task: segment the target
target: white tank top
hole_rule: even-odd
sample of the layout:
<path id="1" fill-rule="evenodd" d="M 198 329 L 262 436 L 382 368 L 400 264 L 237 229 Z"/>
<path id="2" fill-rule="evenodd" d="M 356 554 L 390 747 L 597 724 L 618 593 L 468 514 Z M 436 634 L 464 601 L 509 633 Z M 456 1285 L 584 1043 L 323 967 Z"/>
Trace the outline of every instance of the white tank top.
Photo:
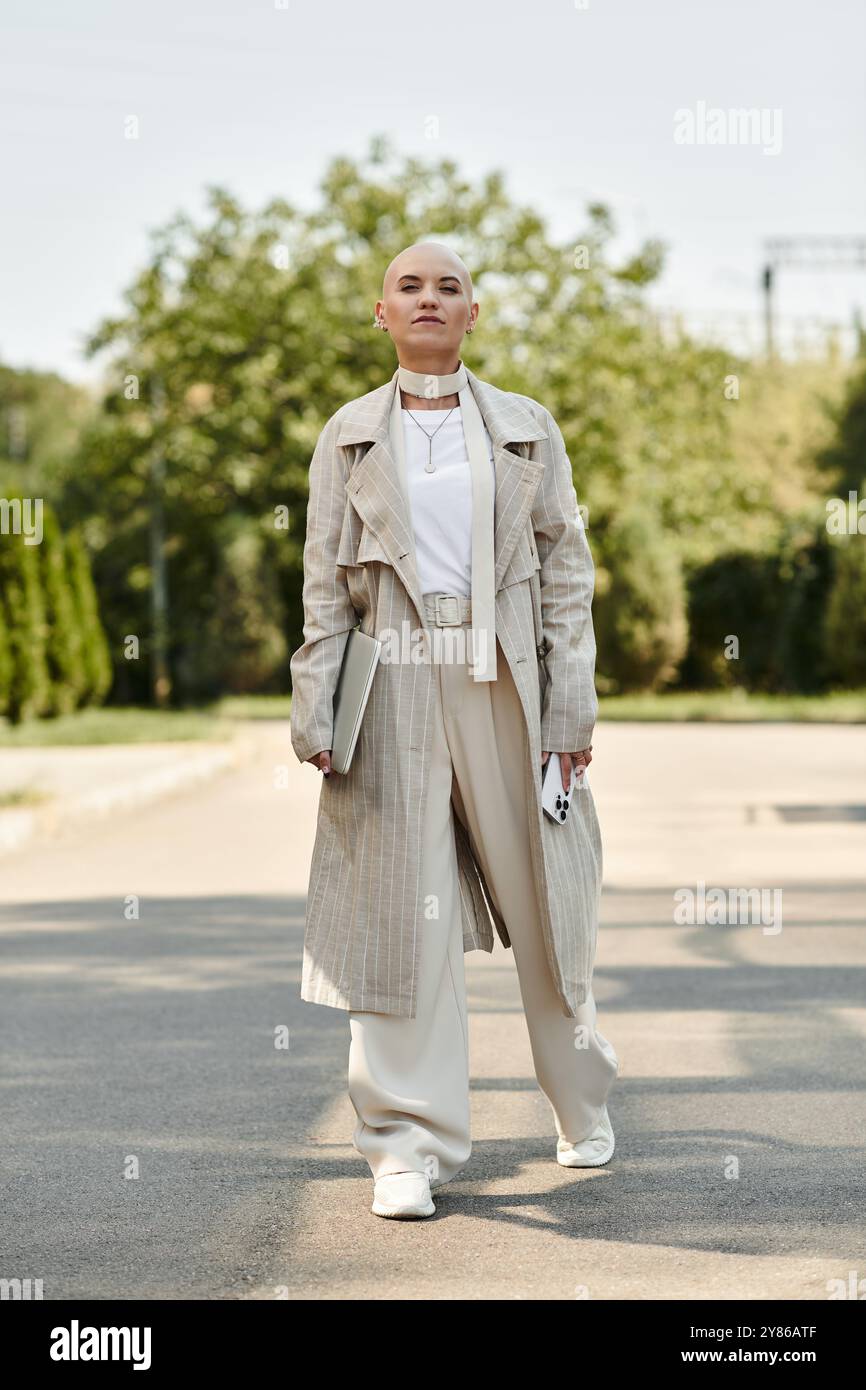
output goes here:
<path id="1" fill-rule="evenodd" d="M 410 511 L 414 531 L 418 577 L 422 593 L 441 591 L 471 596 L 471 539 L 472 497 L 470 464 L 463 429 L 461 407 L 452 409 L 414 411 L 422 422 L 425 434 L 406 409 L 402 411 Z M 495 469 L 491 436 L 485 427 L 484 431 L 494 483 Z M 435 472 L 424 472 L 431 451 L 428 438 L 435 430 L 431 452 Z"/>

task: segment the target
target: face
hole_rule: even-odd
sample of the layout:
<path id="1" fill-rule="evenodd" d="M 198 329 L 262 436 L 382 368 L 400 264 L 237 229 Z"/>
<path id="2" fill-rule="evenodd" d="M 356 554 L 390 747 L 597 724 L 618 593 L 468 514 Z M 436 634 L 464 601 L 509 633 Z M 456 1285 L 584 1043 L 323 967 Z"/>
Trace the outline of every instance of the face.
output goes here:
<path id="1" fill-rule="evenodd" d="M 473 303 L 471 284 L 465 268 L 455 257 L 429 248 L 410 248 L 393 261 L 386 273 L 382 299 L 376 305 L 377 317 L 383 319 L 394 342 L 400 359 L 434 355 L 456 361 L 460 357 L 462 340 L 468 325 L 477 319 L 478 305 Z"/>

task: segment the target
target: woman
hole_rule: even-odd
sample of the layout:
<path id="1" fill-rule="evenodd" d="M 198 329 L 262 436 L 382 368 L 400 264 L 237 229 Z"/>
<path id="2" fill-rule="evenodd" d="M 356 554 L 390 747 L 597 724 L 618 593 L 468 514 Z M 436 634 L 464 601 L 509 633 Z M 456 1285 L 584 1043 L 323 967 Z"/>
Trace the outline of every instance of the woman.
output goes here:
<path id="1" fill-rule="evenodd" d="M 460 343 L 479 318 L 469 273 L 458 256 L 434 242 L 401 251 L 386 272 L 375 324 L 393 337 L 399 365 L 391 381 L 338 409 L 321 432 L 312 460 L 304 564 L 304 643 L 292 656 L 291 736 L 296 755 L 323 772 L 307 903 L 301 998 L 350 1013 L 349 1092 L 357 1118 L 353 1139 L 375 1179 L 372 1212 L 385 1217 L 425 1217 L 435 1210 L 430 1191 L 453 1178 L 470 1157 L 468 1036 L 463 953 L 494 948 L 490 916 L 504 945 L 513 946 L 536 1075 L 552 1107 L 558 1138 L 554 1157 L 565 1167 L 597 1166 L 610 1160 L 615 1144 L 605 1099 L 619 1067 L 614 1050 L 598 1030 L 592 989 L 602 849 L 587 773 L 596 708 L 591 603 L 594 573 L 561 432 L 543 405 L 481 381 L 461 363 Z M 333 696 L 349 631 L 359 623 L 384 643 L 350 768 L 343 777 L 331 770 Z M 563 790 L 579 776 L 567 822 L 556 825 L 541 809 L 542 768 L 550 755 L 559 760 Z"/>

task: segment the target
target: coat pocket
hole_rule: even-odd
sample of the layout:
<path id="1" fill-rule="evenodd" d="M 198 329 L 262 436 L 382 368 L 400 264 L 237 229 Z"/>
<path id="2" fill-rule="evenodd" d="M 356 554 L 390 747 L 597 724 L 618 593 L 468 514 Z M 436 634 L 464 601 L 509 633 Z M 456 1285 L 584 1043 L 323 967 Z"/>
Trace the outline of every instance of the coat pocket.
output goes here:
<path id="1" fill-rule="evenodd" d="M 358 546 L 356 560 L 360 566 L 371 561 L 377 561 L 388 563 L 388 557 L 377 536 L 364 524 Z"/>
<path id="2" fill-rule="evenodd" d="M 371 561 L 379 561 L 388 563 L 388 557 L 378 538 L 352 504 L 351 498 L 347 500 L 336 556 L 336 565 L 346 568 L 362 566 Z"/>
<path id="3" fill-rule="evenodd" d="M 534 538 L 530 538 L 530 531 L 528 526 L 522 534 L 505 569 L 497 590 L 525 580 L 531 578 L 535 571 L 541 569 Z"/>

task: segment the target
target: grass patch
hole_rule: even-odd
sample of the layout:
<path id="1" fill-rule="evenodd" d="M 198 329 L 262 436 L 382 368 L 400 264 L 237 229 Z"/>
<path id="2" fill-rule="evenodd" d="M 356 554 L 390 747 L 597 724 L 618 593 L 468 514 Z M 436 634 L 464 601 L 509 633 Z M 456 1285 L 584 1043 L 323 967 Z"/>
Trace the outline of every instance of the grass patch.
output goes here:
<path id="1" fill-rule="evenodd" d="M 25 788 L 14 788 L 4 791 L 0 791 L 0 810 L 11 809 L 39 804 L 51 799 L 51 793 L 39 789 L 23 787 Z"/>
<path id="2" fill-rule="evenodd" d="M 751 722 L 866 723 L 866 691 L 834 691 L 821 696 L 755 694 L 736 689 L 728 691 L 680 692 L 599 697 L 599 720 L 611 721 L 690 722 L 694 721 Z"/>
<path id="3" fill-rule="evenodd" d="M 271 695 L 225 696 L 214 705 L 214 710 L 224 717 L 231 719 L 288 719 L 290 714 L 291 700 L 290 694 Z"/>
<path id="4" fill-rule="evenodd" d="M 228 741 L 235 733 L 234 721 L 213 707 L 188 710 L 158 710 L 144 707 L 86 709 L 52 719 L 37 719 L 15 726 L 0 720 L 0 748 L 165 742 L 176 741 Z"/>

